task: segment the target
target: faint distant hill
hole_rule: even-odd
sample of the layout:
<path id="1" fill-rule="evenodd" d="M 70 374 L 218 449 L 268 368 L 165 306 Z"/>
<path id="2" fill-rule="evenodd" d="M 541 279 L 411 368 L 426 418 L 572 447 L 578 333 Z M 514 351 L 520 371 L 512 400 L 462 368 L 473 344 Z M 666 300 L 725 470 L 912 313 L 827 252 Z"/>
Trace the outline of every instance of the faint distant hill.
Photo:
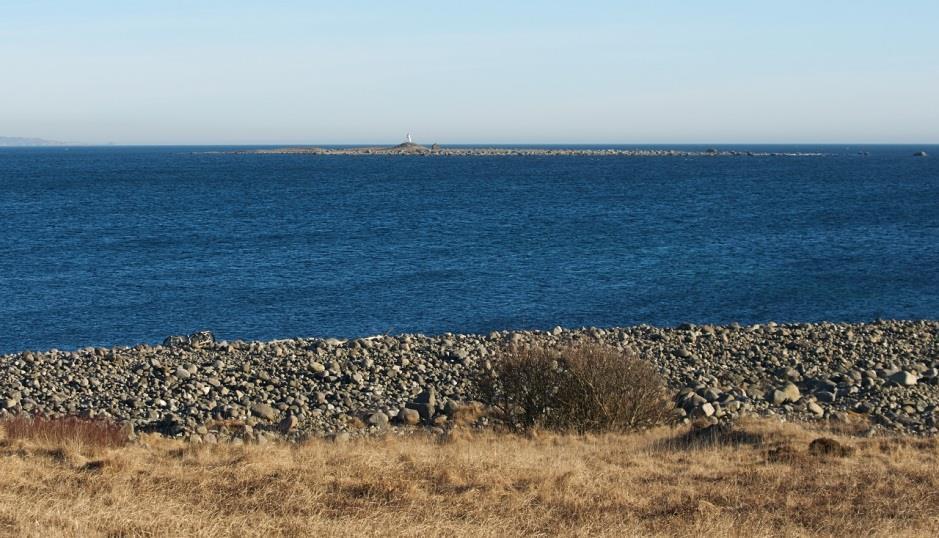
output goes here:
<path id="1" fill-rule="evenodd" d="M 47 146 L 56 146 L 71 145 L 66 142 L 55 141 L 38 138 L 6 137 L 0 135 L 0 147 L 24 147 Z"/>

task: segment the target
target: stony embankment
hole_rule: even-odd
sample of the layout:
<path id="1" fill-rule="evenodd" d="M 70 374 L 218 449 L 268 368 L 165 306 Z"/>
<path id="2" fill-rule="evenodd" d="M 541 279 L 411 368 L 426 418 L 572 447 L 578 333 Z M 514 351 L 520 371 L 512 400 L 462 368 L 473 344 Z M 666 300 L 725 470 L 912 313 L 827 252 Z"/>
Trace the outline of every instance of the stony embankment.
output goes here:
<path id="1" fill-rule="evenodd" d="M 265 342 L 217 341 L 208 333 L 168 338 L 162 346 L 17 353 L 0 357 L 0 414 L 82 415 L 118 420 L 140 431 L 157 431 L 203 441 L 257 439 L 272 435 L 334 435 L 416 427 L 446 428 L 454 416 L 469 408 L 486 419 L 474 381 L 508 345 L 558 345 L 598 341 L 638 355 L 655 363 L 675 393 L 676 414 L 686 419 L 730 420 L 741 415 L 772 415 L 801 420 L 841 420 L 862 415 L 879 429 L 936 435 L 939 412 L 939 321 L 885 321 L 866 324 L 830 324 L 652 327 L 505 332 L 480 335 L 465 334 L 380 336 L 345 341 L 334 339 L 296 339 Z"/>
<path id="2" fill-rule="evenodd" d="M 709 149 L 702 151 L 667 149 L 612 149 L 562 148 L 489 148 L 475 147 L 471 148 L 429 147 L 412 144 L 403 144 L 398 146 L 384 147 L 327 148 L 315 147 L 292 147 L 250 150 L 240 150 L 229 152 L 236 154 L 350 155 L 401 155 L 424 156 L 481 156 L 485 157 L 500 156 L 588 156 L 596 157 L 607 156 L 639 157 L 710 157 L 749 156 L 753 157 L 782 156 L 820 156 L 820 153 L 795 153 L 761 152 Z"/>

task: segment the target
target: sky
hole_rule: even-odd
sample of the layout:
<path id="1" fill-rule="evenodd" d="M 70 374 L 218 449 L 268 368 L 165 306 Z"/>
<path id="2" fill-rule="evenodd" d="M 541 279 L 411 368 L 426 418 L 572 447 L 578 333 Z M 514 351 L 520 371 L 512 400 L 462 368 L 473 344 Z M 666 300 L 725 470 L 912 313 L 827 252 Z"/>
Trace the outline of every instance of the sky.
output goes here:
<path id="1" fill-rule="evenodd" d="M 712 1 L 432 1 L 206 1 L 0 1 L 0 136 L 36 137 L 82 143 L 151 144 L 324 144 L 397 143 L 410 131 L 419 143 L 590 143 L 595 144 L 744 143 L 939 143 L 939 4 L 936 0 Z"/>

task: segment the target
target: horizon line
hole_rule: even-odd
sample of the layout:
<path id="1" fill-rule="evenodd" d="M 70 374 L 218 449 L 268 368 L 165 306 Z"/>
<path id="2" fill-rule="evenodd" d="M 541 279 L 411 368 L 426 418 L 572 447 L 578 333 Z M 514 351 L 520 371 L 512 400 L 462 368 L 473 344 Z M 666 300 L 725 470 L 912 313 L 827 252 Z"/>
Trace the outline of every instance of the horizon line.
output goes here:
<path id="1" fill-rule="evenodd" d="M 829 146 L 865 146 L 869 145 L 888 146 L 912 146 L 921 145 L 932 146 L 939 145 L 939 141 L 935 142 L 879 142 L 875 141 L 853 142 L 815 142 L 811 141 L 755 142 L 683 142 L 453 142 L 443 143 L 435 142 L 427 144 L 415 143 L 421 145 L 437 144 L 444 146 L 589 146 L 722 146 L 740 145 L 761 146 L 796 145 Z M 313 147 L 332 146 L 391 147 L 402 142 L 201 142 L 197 143 L 185 142 L 136 143 L 108 142 L 103 143 L 61 142 L 50 140 L 48 144 L 0 145 L 0 148 L 56 148 L 79 147 L 181 147 L 246 146 L 309 146 Z"/>

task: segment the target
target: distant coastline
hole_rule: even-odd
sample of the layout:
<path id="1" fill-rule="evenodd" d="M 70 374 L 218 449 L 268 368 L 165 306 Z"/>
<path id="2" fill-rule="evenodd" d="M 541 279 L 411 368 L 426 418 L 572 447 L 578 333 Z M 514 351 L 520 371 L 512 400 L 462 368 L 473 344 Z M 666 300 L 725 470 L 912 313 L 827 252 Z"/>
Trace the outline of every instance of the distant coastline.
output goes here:
<path id="1" fill-rule="evenodd" d="M 50 140 L 39 138 L 11 137 L 0 136 L 0 147 L 37 147 L 60 146 L 74 145 L 69 143 L 60 141 Z"/>

